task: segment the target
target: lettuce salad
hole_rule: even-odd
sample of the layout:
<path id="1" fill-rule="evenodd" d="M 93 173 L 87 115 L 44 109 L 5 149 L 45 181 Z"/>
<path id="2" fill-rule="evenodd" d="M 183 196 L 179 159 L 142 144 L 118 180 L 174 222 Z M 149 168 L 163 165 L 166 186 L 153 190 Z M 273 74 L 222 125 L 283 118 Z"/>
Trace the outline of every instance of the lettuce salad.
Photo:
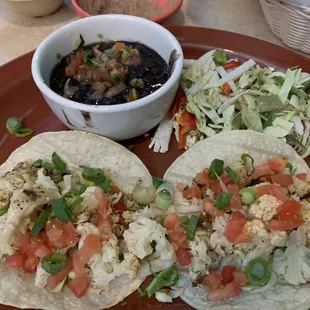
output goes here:
<path id="1" fill-rule="evenodd" d="M 261 66 L 251 59 L 241 64 L 238 59 L 227 60 L 227 54 L 223 51 L 211 50 L 197 60 L 185 60 L 181 84 L 185 97 L 175 101 L 169 116 L 159 126 L 150 146 L 156 152 L 167 152 L 173 129 L 180 148 L 187 149 L 200 140 L 217 134 L 217 133 L 240 129 L 257 131 L 280 139 L 294 147 L 303 158 L 307 157 L 310 153 L 310 141 L 309 137 L 310 129 L 310 97 L 306 92 L 310 85 L 310 75 L 299 68 L 291 68 L 284 72 L 279 70 Z"/>

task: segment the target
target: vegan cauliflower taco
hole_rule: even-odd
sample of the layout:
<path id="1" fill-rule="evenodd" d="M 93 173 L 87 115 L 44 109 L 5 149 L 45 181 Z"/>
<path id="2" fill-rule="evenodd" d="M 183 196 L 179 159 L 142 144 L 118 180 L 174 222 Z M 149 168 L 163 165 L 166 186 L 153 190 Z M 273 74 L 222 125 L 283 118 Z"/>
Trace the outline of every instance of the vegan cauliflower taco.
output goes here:
<path id="1" fill-rule="evenodd" d="M 166 229 L 153 220 L 141 218 L 136 222 L 126 215 L 122 216 L 123 210 L 137 210 L 143 205 L 150 203 L 155 198 L 155 192 L 149 172 L 140 160 L 127 149 L 112 141 L 95 135 L 72 131 L 40 134 L 12 153 L 8 160 L 0 168 L 0 299 L 1 303 L 22 308 L 63 309 L 99 309 L 108 308 L 121 301 L 139 287 L 149 273 L 172 269 L 175 255 L 172 246 L 165 237 Z M 145 260 L 155 250 L 161 253 Z M 144 233 L 139 237 L 139 232 Z"/>
<path id="2" fill-rule="evenodd" d="M 181 156 L 173 163 L 164 176 L 164 180 L 173 185 L 174 199 L 162 224 L 168 229 L 169 239 L 175 248 L 180 278 L 177 284 L 182 290 L 181 299 L 196 309 L 309 309 L 310 303 L 309 287 L 310 277 L 310 192 L 309 169 L 293 148 L 278 140 L 255 132 L 234 131 L 209 138 L 199 143 Z"/>

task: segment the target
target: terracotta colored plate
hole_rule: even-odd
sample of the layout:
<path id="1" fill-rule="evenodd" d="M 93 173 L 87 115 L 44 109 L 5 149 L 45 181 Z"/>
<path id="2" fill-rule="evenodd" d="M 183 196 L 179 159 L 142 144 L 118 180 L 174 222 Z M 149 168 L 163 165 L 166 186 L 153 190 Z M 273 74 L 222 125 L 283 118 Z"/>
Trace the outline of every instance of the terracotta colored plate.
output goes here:
<path id="1" fill-rule="evenodd" d="M 33 128 L 36 134 L 48 131 L 57 131 L 66 129 L 58 120 L 48 107 L 34 83 L 31 76 L 30 65 L 33 53 L 31 52 L 5 65 L 0 68 L 0 145 L 1 149 L 0 156 L 0 164 L 4 162 L 13 150 L 27 141 L 28 139 L 20 139 L 8 134 L 5 128 L 5 124 L 8 117 L 16 116 L 24 119 L 25 126 Z M 310 60 L 294 52 L 272 44 L 253 38 L 228 32 L 210 29 L 179 26 L 168 26 L 169 30 L 178 38 L 184 50 L 186 58 L 197 58 L 210 49 L 217 48 L 225 49 L 232 57 L 237 56 L 242 59 L 252 58 L 258 62 L 273 67 L 285 68 L 298 65 L 305 71 L 310 72 Z M 150 137 L 141 137 L 124 143 L 124 145 L 134 145 L 133 152 L 137 154 L 149 169 L 152 175 L 162 177 L 169 165 L 183 152 L 178 150 L 174 137 L 171 143 L 169 152 L 165 154 L 156 154 L 149 150 Z M 182 310 L 191 308 L 178 300 L 171 305 L 157 303 L 154 299 L 142 298 L 135 292 L 124 303 L 113 308 L 125 310 L 133 309 L 161 309 L 165 308 Z M 0 305 L 0 310 L 6 310 L 15 308 Z"/>

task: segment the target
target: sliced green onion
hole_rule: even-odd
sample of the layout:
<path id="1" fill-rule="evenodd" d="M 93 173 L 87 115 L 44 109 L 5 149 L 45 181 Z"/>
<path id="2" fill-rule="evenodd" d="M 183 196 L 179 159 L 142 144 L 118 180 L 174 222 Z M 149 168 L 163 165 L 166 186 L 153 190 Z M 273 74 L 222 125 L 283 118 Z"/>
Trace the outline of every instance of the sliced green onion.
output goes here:
<path id="1" fill-rule="evenodd" d="M 179 278 L 178 274 L 176 270 L 173 266 L 170 267 L 165 269 L 155 275 L 152 281 L 145 290 L 145 291 L 140 290 L 140 294 L 141 292 L 145 297 L 144 291 L 148 297 L 150 297 L 162 288 L 165 287 L 170 287 L 175 285 Z"/>
<path id="2" fill-rule="evenodd" d="M 225 169 L 225 170 L 233 182 L 236 184 L 240 183 L 240 178 L 228 165 Z"/>
<path id="3" fill-rule="evenodd" d="M 288 168 L 291 175 L 294 175 L 296 172 L 297 168 L 296 167 L 294 168 L 291 163 L 288 162 L 286 165 L 286 168 Z"/>
<path id="4" fill-rule="evenodd" d="M 16 131 L 23 128 L 23 123 L 19 118 L 15 117 L 11 117 L 10 119 L 9 117 L 6 123 L 6 127 L 9 132 L 13 134 L 15 134 Z"/>
<path id="5" fill-rule="evenodd" d="M 14 134 L 15 134 L 16 137 L 25 137 L 29 136 L 33 134 L 33 129 L 29 128 L 23 128 L 16 130 Z"/>
<path id="6" fill-rule="evenodd" d="M 255 190 L 251 188 L 244 188 L 240 190 L 241 200 L 242 204 L 246 205 L 250 205 L 255 202 L 256 198 L 257 200 L 257 195 Z"/>
<path id="7" fill-rule="evenodd" d="M 10 205 L 10 201 L 5 205 L 4 206 L 4 207 L 0 209 L 0 216 L 1 216 L 7 213 Z"/>
<path id="8" fill-rule="evenodd" d="M 215 202 L 215 203 L 214 207 L 219 210 L 225 210 L 230 203 L 230 202 L 232 198 L 232 194 L 231 194 L 227 192 L 221 192 L 218 196 Z"/>
<path id="9" fill-rule="evenodd" d="M 193 215 L 192 215 L 189 220 L 186 231 L 188 239 L 192 241 L 193 240 L 194 240 L 195 235 L 199 218 L 197 216 Z"/>
<path id="10" fill-rule="evenodd" d="M 156 194 L 155 201 L 156 206 L 161 209 L 163 209 L 165 210 L 169 208 L 173 200 L 173 199 L 172 195 L 168 191 L 164 189 L 165 190 L 163 190 Z"/>
<path id="11" fill-rule="evenodd" d="M 83 198 L 79 196 L 76 197 L 72 198 L 71 198 L 66 201 L 66 204 L 68 208 L 74 208 L 83 202 Z"/>
<path id="12" fill-rule="evenodd" d="M 147 292 L 142 290 L 140 287 L 137 289 L 140 296 L 143 297 L 147 295 Z"/>
<path id="13" fill-rule="evenodd" d="M 188 224 L 190 220 L 188 216 L 182 216 L 180 219 L 182 224 L 187 225 Z"/>
<path id="14" fill-rule="evenodd" d="M 51 212 L 51 210 L 44 210 L 40 215 L 37 220 L 34 226 L 31 231 L 32 236 L 37 236 L 39 233 L 44 227 L 48 219 Z"/>
<path id="15" fill-rule="evenodd" d="M 55 167 L 54 164 L 47 162 L 43 161 L 42 163 L 42 167 L 48 170 L 52 170 L 56 168 Z"/>
<path id="16" fill-rule="evenodd" d="M 76 219 L 75 218 L 72 212 L 69 208 L 67 208 L 63 199 L 56 199 L 58 200 L 53 200 L 51 204 L 52 205 L 52 209 L 55 216 L 58 220 L 65 222 L 72 222 Z"/>
<path id="17" fill-rule="evenodd" d="M 164 183 L 165 183 L 162 179 L 152 176 L 153 187 L 154 186 L 157 190 L 158 188 L 158 187 Z"/>
<path id="18" fill-rule="evenodd" d="M 223 172 L 224 166 L 224 161 L 219 159 L 214 159 L 211 163 L 210 167 L 209 168 L 208 176 L 212 179 L 217 179 L 217 176 L 221 176 Z"/>
<path id="19" fill-rule="evenodd" d="M 51 274 L 54 274 L 59 272 L 66 268 L 67 264 L 67 256 L 64 254 L 57 253 L 53 253 L 53 254 L 42 258 L 41 263 L 41 267 L 47 272 Z"/>
<path id="20" fill-rule="evenodd" d="M 96 185 L 100 187 L 104 192 L 109 194 L 113 194 L 110 187 L 112 185 L 110 180 L 106 177 L 101 169 L 97 168 L 92 168 L 85 166 L 80 166 L 83 170 L 83 171 L 82 175 L 85 180 L 92 182 Z"/>
<path id="21" fill-rule="evenodd" d="M 253 285 L 258 285 L 262 286 L 269 282 L 271 275 L 270 265 L 268 261 L 261 257 L 259 257 L 250 261 L 247 265 L 245 270 L 249 283 Z"/>
<path id="22" fill-rule="evenodd" d="M 55 151 L 52 155 L 52 161 L 56 169 L 57 170 L 61 172 L 66 172 L 66 163 L 58 156 L 56 152 Z"/>
<path id="23" fill-rule="evenodd" d="M 35 161 L 34 161 L 31 166 L 34 167 L 40 168 L 42 165 L 42 161 L 43 160 L 39 159 Z"/>
<path id="24" fill-rule="evenodd" d="M 58 183 L 62 181 L 63 179 L 63 177 L 61 173 L 58 173 L 54 174 L 50 174 L 50 178 L 52 179 L 54 183 Z"/>
<path id="25" fill-rule="evenodd" d="M 247 176 L 251 176 L 255 171 L 254 164 L 254 159 L 248 154 L 243 154 L 242 153 L 241 158 L 245 166 L 245 168 L 247 172 Z"/>

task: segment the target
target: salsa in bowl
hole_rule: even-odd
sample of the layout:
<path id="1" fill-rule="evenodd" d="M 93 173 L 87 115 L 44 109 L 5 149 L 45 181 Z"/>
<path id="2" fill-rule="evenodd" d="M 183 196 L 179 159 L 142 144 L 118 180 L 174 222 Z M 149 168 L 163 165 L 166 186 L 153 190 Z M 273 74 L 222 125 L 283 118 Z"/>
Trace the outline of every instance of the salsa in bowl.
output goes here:
<path id="1" fill-rule="evenodd" d="M 45 39 L 36 50 L 32 62 L 32 74 L 35 82 L 49 106 L 60 120 L 69 128 L 100 134 L 115 140 L 123 140 L 135 137 L 145 133 L 157 125 L 164 117 L 171 105 L 179 85 L 183 63 L 183 54 L 181 46 L 175 37 L 163 27 L 155 23 L 139 17 L 120 15 L 101 15 L 75 21 L 60 28 Z M 121 53 L 114 59 L 104 60 L 105 51 L 114 52 L 117 47 Z M 108 82 L 101 79 L 97 80 L 96 75 L 100 70 L 105 71 L 113 81 Z M 122 84 L 122 92 L 109 97 L 113 87 Z M 93 66 L 88 72 L 90 64 L 85 63 L 100 60 L 101 63 Z M 73 58 L 80 57 L 78 64 L 70 65 Z M 130 53 L 128 59 L 124 60 L 123 52 Z M 138 60 L 139 65 L 125 61 Z M 80 91 L 81 98 L 77 98 L 76 91 Z M 153 54 L 145 58 L 144 52 Z M 55 72 L 61 67 L 60 73 Z M 91 54 L 86 54 L 87 49 Z"/>

